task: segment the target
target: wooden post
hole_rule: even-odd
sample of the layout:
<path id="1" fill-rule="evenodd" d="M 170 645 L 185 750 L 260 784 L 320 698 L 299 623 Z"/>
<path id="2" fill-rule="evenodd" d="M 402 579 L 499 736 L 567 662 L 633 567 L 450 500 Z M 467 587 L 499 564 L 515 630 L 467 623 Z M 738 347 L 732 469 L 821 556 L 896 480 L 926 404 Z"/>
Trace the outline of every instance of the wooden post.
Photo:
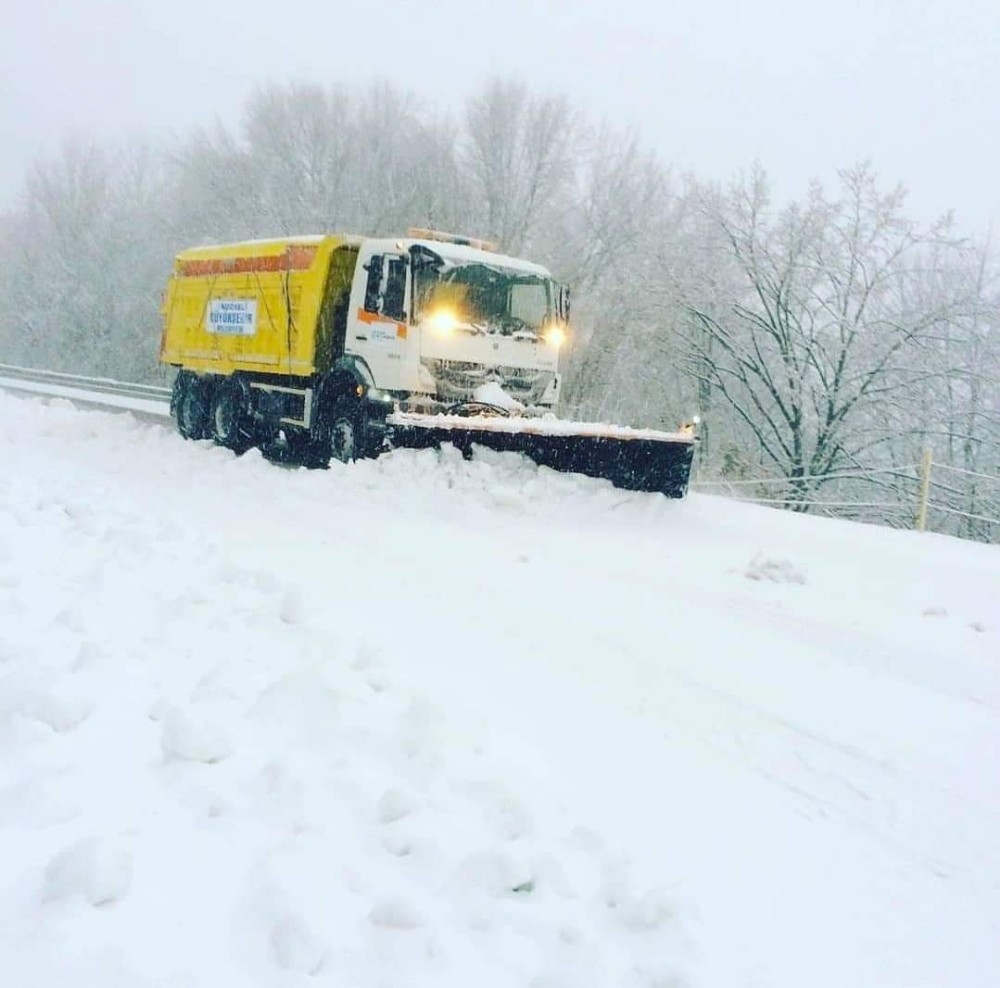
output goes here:
<path id="1" fill-rule="evenodd" d="M 921 469 L 921 479 L 919 501 L 916 522 L 916 531 L 925 531 L 926 525 L 932 464 L 932 452 L 929 447 L 924 450 Z"/>

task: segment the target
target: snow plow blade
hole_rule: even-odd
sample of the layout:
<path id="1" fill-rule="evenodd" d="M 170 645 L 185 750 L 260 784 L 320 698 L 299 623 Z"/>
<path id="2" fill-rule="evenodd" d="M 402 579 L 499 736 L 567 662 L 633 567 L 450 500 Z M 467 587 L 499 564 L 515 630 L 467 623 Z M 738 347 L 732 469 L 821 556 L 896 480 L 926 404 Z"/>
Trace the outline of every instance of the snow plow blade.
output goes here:
<path id="1" fill-rule="evenodd" d="M 475 444 L 497 451 L 522 453 L 538 464 L 561 472 L 578 473 L 605 480 L 622 489 L 660 493 L 672 498 L 683 498 L 688 488 L 696 441 L 692 428 L 673 433 L 586 423 L 569 423 L 555 420 L 448 415 L 422 415 L 397 413 L 388 418 L 390 444 L 396 448 L 435 448 L 449 442 L 469 457 Z"/>

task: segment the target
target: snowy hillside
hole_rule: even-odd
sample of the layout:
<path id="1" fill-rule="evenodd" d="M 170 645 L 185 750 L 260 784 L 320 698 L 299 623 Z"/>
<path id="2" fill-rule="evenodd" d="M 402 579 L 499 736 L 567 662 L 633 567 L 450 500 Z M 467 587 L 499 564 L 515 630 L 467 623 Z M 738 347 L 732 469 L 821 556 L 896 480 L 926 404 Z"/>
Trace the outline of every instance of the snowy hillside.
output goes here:
<path id="1" fill-rule="evenodd" d="M 178 438 L 169 426 L 0 393 L 0 971 L 11 988 L 206 986 L 648 988 L 993 988 L 1000 980 L 1000 559 L 996 547 L 802 517 L 697 496 L 680 503 L 541 470 L 518 458 L 406 452 L 325 472 L 286 469 Z"/>

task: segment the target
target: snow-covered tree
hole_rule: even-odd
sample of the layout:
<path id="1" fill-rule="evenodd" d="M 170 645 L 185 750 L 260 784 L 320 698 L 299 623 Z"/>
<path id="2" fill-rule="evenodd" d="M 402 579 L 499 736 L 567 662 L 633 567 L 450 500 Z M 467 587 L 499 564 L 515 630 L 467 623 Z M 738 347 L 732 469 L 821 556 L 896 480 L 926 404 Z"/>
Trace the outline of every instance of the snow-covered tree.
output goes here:
<path id="1" fill-rule="evenodd" d="M 566 99 L 559 96 L 533 96 L 523 83 L 495 78 L 467 103 L 462 161 L 480 207 L 475 218 L 488 236 L 496 239 L 507 253 L 529 253 L 537 248 L 536 235 L 557 211 L 572 183 L 578 116 Z"/>
<path id="2" fill-rule="evenodd" d="M 721 311 L 700 298 L 690 298 L 692 373 L 710 386 L 729 404 L 774 469 L 789 479 L 791 495 L 804 503 L 812 491 L 839 468 L 860 463 L 874 441 L 857 429 L 866 416 L 870 419 L 908 383 L 902 372 L 908 354 L 960 308 L 961 298 L 948 295 L 935 298 L 933 305 L 919 306 L 919 287 L 927 249 L 945 242 L 943 226 L 921 231 L 903 212 L 904 194 L 900 187 L 883 193 L 869 165 L 842 171 L 838 198 L 831 198 L 815 183 L 805 201 L 774 211 L 765 175 L 759 169 L 725 196 L 707 200 L 705 208 L 718 227 L 741 274 L 744 290 Z"/>

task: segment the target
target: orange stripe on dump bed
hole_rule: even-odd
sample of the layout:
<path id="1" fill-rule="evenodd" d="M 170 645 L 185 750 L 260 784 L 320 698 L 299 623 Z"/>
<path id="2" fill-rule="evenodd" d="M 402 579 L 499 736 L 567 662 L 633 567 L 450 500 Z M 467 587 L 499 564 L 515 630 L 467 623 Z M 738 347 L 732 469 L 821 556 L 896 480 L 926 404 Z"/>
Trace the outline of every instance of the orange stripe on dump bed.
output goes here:
<path id="1" fill-rule="evenodd" d="M 315 257 L 317 248 L 312 246 L 294 246 L 288 248 L 283 254 L 275 255 L 183 260 L 178 263 L 178 273 L 182 276 L 199 276 L 246 273 L 277 272 L 304 270 L 310 267 Z"/>

